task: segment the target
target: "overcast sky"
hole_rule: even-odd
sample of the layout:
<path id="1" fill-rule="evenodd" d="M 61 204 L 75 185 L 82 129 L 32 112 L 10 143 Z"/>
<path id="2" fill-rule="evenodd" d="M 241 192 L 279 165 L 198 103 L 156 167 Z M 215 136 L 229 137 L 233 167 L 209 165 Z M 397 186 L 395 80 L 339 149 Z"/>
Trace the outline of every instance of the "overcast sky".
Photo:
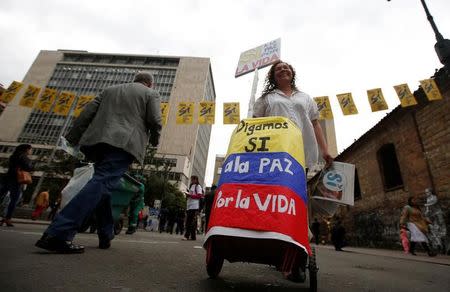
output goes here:
<path id="1" fill-rule="evenodd" d="M 435 37 L 419 0 L 314 0 L 235 1 L 231 0 L 181 1 L 117 1 L 81 0 L 73 1 L 53 0 L 0 0 L 0 7 L 0 83 L 8 86 L 12 80 L 21 80 L 40 50 L 75 49 L 97 52 L 132 54 L 151 54 L 210 57 L 217 97 L 216 123 L 213 127 L 206 176 L 207 185 L 211 184 L 215 154 L 226 154 L 228 139 L 234 126 L 222 125 L 222 103 L 239 101 L 241 105 L 241 118 L 246 116 L 253 75 L 249 74 L 235 79 L 234 74 L 240 53 L 280 37 L 281 41 L 281 58 L 294 66 L 297 72 L 299 88 L 314 97 L 326 95 L 330 97 L 334 114 L 338 148 L 340 152 L 351 144 L 400 103 L 392 86 L 407 82 L 413 92 L 418 87 L 418 81 L 429 77 L 441 66 L 434 50 Z M 450 38 L 450 0 L 428 0 L 427 4 L 443 37 Z M 382 88 L 390 110 L 371 114 L 365 90 L 380 87 Z M 343 117 L 335 95 L 351 91 L 360 114 Z M 259 93 L 261 89 L 267 69 L 260 72 Z"/>

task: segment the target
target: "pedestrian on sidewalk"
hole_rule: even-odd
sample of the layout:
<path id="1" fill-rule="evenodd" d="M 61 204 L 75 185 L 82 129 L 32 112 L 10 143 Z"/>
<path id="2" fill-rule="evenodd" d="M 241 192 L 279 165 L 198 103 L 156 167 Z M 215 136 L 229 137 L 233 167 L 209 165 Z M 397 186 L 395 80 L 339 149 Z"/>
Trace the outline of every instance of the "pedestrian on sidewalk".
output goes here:
<path id="1" fill-rule="evenodd" d="M 316 245 L 319 245 L 320 241 L 320 223 L 319 223 L 317 218 L 315 218 L 313 224 L 312 222 L 311 230 L 313 234 L 315 241 Z"/>
<path id="2" fill-rule="evenodd" d="M 32 220 L 36 220 L 41 216 L 42 212 L 48 208 L 49 204 L 49 190 L 46 190 L 39 193 L 35 200 L 35 209 L 32 213 L 31 218 Z"/>
<path id="3" fill-rule="evenodd" d="M 409 237 L 408 239 L 408 234 L 409 230 L 406 227 L 402 226 L 404 227 L 400 227 L 400 238 L 402 245 L 403 248 L 405 253 L 408 254 L 409 252 L 410 246 Z"/>
<path id="4" fill-rule="evenodd" d="M 108 249 L 114 236 L 113 229 L 114 223 L 111 206 L 111 193 L 118 187 L 121 178 L 135 159 L 142 163 L 147 143 L 150 142 L 154 147 L 158 146 L 161 127 L 160 97 L 158 92 L 152 89 L 154 82 L 153 76 L 145 71 L 135 75 L 134 82 L 108 87 L 90 102 L 75 121 L 71 130 L 66 137 L 69 143 L 80 146 L 80 150 L 85 154 L 87 159 L 94 162 L 94 175 L 75 197 L 58 214 L 35 245 L 40 248 L 59 253 L 81 253 L 85 251 L 83 246 L 73 244 L 72 241 L 78 229 L 94 211 L 97 219 L 97 232 L 99 240 L 99 248 Z"/>
<path id="5" fill-rule="evenodd" d="M 15 149 L 15 150 L 9 159 L 8 171 L 6 177 L 5 183 L 0 190 L 0 202 L 2 202 L 6 194 L 9 192 L 10 201 L 8 205 L 6 214 L 4 218 L 0 221 L 0 226 L 5 223 L 8 227 L 13 227 L 13 224 L 11 223 L 11 219 L 16 208 L 18 202 L 22 195 L 23 190 L 25 185 L 20 182 L 18 176 L 18 171 L 20 170 L 28 172 L 32 171 L 32 166 L 31 161 L 28 156 L 31 155 L 32 150 L 32 146 L 28 144 L 19 144 Z"/>
<path id="6" fill-rule="evenodd" d="M 189 187 L 189 191 L 186 193 L 187 199 L 186 231 L 183 240 L 196 240 L 196 236 L 198 221 L 197 219 L 200 207 L 200 199 L 204 196 L 202 188 L 199 183 L 198 176 L 193 175 L 191 178 L 191 182 Z"/>
<path id="7" fill-rule="evenodd" d="M 423 216 L 421 211 L 419 208 L 418 200 L 415 196 L 408 197 L 408 203 L 403 209 L 401 214 L 400 223 L 400 228 L 407 228 L 410 232 L 411 236 L 410 241 L 410 246 L 409 251 L 412 255 L 416 255 L 415 250 L 416 244 L 420 243 L 429 256 L 435 256 L 436 254 L 430 250 L 428 244 L 428 240 L 427 235 L 429 231 L 428 225 L 432 222 Z"/>
<path id="8" fill-rule="evenodd" d="M 331 240 L 334 246 L 336 251 L 343 251 L 342 249 L 345 245 L 345 235 L 346 231 L 344 227 L 343 228 L 342 223 L 340 219 L 339 218 L 331 231 Z"/>

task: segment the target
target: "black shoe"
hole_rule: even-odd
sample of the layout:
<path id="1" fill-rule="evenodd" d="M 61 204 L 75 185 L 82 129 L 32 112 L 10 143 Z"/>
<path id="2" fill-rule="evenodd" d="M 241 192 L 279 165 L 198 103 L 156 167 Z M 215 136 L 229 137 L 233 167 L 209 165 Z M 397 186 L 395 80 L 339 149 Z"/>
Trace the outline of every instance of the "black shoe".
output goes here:
<path id="1" fill-rule="evenodd" d="M 134 226 L 129 226 L 126 232 L 126 234 L 130 235 L 135 233 L 136 231 L 136 227 Z"/>
<path id="2" fill-rule="evenodd" d="M 104 237 L 100 237 L 99 235 L 99 246 L 97 246 L 101 249 L 109 249 L 111 245 L 111 242 L 112 238 Z"/>
<path id="3" fill-rule="evenodd" d="M 35 246 L 53 252 L 66 254 L 83 253 L 84 251 L 84 246 L 80 245 L 76 245 L 69 241 L 66 241 L 44 234 L 41 239 L 36 242 Z"/>
<path id="4" fill-rule="evenodd" d="M 306 279 L 306 273 L 304 271 L 300 270 L 293 272 L 288 275 L 287 278 L 289 280 L 296 283 L 304 283 Z"/>

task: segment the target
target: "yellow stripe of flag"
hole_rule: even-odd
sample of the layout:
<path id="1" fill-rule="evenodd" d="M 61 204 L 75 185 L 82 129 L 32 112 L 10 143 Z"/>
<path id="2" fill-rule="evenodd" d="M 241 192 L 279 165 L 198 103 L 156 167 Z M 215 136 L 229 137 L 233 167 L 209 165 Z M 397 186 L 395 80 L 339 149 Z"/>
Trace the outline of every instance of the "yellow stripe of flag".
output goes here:
<path id="1" fill-rule="evenodd" d="M 232 134 L 227 152 L 227 156 L 234 153 L 263 152 L 284 152 L 289 154 L 301 165 L 305 168 L 305 159 L 302 134 L 298 127 L 289 119 L 278 116 L 274 117 L 269 117 L 246 119 L 241 121 Z M 296 143 L 285 143 L 286 137 L 290 137 L 291 141 L 296 141 Z"/>

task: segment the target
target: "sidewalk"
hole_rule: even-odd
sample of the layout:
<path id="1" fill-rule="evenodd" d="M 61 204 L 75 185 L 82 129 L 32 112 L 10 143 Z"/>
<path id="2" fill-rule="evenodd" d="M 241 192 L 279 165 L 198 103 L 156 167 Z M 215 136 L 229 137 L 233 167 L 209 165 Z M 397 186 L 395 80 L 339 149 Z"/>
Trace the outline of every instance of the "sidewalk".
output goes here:
<path id="1" fill-rule="evenodd" d="M 371 248 L 357 247 L 345 247 L 344 252 L 386 257 L 395 258 L 404 260 L 424 262 L 443 265 L 450 266 L 450 256 L 439 254 L 434 257 L 430 257 L 425 253 L 417 252 L 417 256 L 406 254 L 402 251 L 398 250 L 392 250 Z M 12 223 L 24 224 L 49 225 L 50 222 L 45 220 L 35 220 L 20 218 L 12 218 Z M 320 250 L 323 249 L 334 250 L 334 247 L 331 245 L 319 245 L 311 244 L 312 247 L 316 247 L 316 249 L 320 254 Z"/>
<path id="2" fill-rule="evenodd" d="M 387 257 L 400 259 L 404 260 L 425 262 L 444 265 L 450 266 L 450 256 L 439 254 L 434 257 L 429 257 L 426 253 L 416 252 L 417 256 L 406 254 L 402 251 L 398 250 L 391 250 L 371 248 L 355 247 L 344 247 L 344 252 L 348 252 L 369 255 Z M 334 250 L 334 247 L 331 245 L 318 245 L 312 244 L 311 246 L 316 248 L 320 253 L 320 249 L 325 249 Z"/>

